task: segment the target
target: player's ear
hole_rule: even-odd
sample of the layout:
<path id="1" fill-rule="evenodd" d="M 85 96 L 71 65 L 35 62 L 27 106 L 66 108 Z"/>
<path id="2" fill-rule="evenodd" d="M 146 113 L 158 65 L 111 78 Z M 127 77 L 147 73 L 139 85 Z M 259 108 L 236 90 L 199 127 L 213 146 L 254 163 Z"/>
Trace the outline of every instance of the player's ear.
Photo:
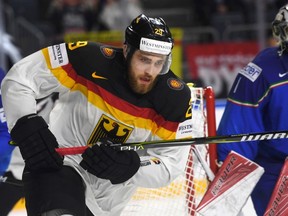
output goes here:
<path id="1" fill-rule="evenodd" d="M 127 59 L 128 51 L 128 47 L 125 43 L 123 46 L 123 54 L 125 58 L 126 59 Z"/>

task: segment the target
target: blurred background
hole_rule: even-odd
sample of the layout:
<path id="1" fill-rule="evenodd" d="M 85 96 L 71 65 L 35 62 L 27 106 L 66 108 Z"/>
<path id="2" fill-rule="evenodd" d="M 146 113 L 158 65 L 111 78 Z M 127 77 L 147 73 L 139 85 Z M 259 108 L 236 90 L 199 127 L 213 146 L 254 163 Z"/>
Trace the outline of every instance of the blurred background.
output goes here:
<path id="1" fill-rule="evenodd" d="M 287 2 L 282 0 L 24 0 L 0 0 L 0 65 L 7 71 L 14 62 L 41 48 L 57 43 L 84 40 L 96 41 L 117 46 L 122 46 L 125 27 L 129 24 L 132 19 L 141 13 L 154 17 L 162 17 L 170 27 L 175 40 L 175 45 L 173 51 L 173 59 L 172 70 L 187 82 L 194 82 L 199 86 L 213 86 L 217 98 L 225 98 L 238 71 L 250 61 L 258 51 L 266 47 L 277 45 L 271 35 L 271 24 L 279 8 Z"/>
<path id="2" fill-rule="evenodd" d="M 0 67 L 8 71 L 11 66 L 22 58 L 40 49 L 53 44 L 65 42 L 72 42 L 80 40 L 94 41 L 118 46 L 122 46 L 124 38 L 124 30 L 131 20 L 141 13 L 154 17 L 162 17 L 169 26 L 174 37 L 175 43 L 173 51 L 173 57 L 172 70 L 187 82 L 193 82 L 202 87 L 213 86 L 216 98 L 216 114 L 217 126 L 222 114 L 225 104 L 225 100 L 236 75 L 248 62 L 252 60 L 259 51 L 270 46 L 276 46 L 277 42 L 273 40 L 271 33 L 271 24 L 280 7 L 288 2 L 281 0 L 0 0 Z M 26 216 L 23 198 L 16 206 L 14 211 L 8 216 Z M 253 215 L 250 211 L 247 215 Z"/>

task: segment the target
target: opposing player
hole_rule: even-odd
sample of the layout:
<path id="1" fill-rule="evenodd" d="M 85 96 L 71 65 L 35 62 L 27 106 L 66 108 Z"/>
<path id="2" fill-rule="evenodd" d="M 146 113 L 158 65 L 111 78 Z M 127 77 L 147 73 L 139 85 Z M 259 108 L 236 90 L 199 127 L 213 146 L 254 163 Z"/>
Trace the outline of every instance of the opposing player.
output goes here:
<path id="1" fill-rule="evenodd" d="M 253 61 L 247 64 L 238 74 L 230 91 L 224 113 L 219 125 L 218 132 L 219 135 L 239 134 L 243 133 L 286 130 L 288 129 L 288 123 L 287 119 L 288 113 L 288 72 L 288 59 L 287 48 L 288 34 L 287 30 L 288 26 L 288 4 L 280 9 L 272 24 L 272 29 L 274 36 L 280 41 L 280 46 L 265 49 L 256 56 Z M 256 211 L 258 215 L 263 215 L 285 159 L 288 154 L 288 144 L 286 139 L 278 140 L 266 140 L 254 142 L 240 143 L 235 143 L 218 145 L 218 158 L 223 161 L 229 152 L 233 150 L 254 161 L 265 169 L 265 172 L 256 186 L 252 194 L 252 198 Z"/>
<path id="2" fill-rule="evenodd" d="M 0 176 L 2 176 L 6 170 L 10 161 L 11 157 L 11 154 L 14 148 L 13 146 L 9 145 L 8 144 L 11 138 L 10 137 L 7 126 L 6 121 L 6 117 L 5 117 L 2 103 L 1 96 L 1 88 L 0 91 L 0 147 L 1 145 L 0 152 Z M 0 84 L 5 75 L 4 71 L 0 68 Z"/>
<path id="3" fill-rule="evenodd" d="M 12 139 L 19 147 L 25 162 L 23 177 L 27 211 L 29 216 L 40 215 L 119 215 L 138 186 L 147 187 L 159 187 L 168 184 L 184 170 L 182 153 L 187 148 L 159 148 L 140 153 L 133 151 L 116 151 L 108 145 L 112 142 L 137 142 L 181 138 L 188 133 L 177 128 L 190 128 L 180 126 L 190 124 L 191 114 L 190 101 L 191 95 L 189 89 L 170 69 L 173 40 L 168 27 L 162 18 L 151 18 L 142 14 L 135 18 L 126 29 L 123 49 L 115 48 L 101 44 L 84 41 L 47 47 L 25 58 L 13 66 L 6 76 L 2 83 L 3 102 Z M 58 102 L 50 114 L 49 127 L 36 112 L 35 99 L 45 97 L 53 92 L 59 92 Z M 84 146 L 91 145 L 83 154 L 63 157 L 56 153 L 55 148 L 62 147 Z"/>

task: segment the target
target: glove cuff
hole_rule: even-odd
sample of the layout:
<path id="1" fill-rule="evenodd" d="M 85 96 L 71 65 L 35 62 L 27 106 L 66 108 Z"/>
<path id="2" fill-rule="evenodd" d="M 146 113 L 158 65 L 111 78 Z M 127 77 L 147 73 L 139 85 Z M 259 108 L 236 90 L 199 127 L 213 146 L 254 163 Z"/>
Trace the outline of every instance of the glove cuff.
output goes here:
<path id="1" fill-rule="evenodd" d="M 48 128 L 48 126 L 44 119 L 36 114 L 30 114 L 25 116 L 24 116 L 17 120 L 17 121 L 10 134 L 12 139 L 16 144 L 20 143 L 20 142 L 36 132 L 44 128 Z"/>
<path id="2" fill-rule="evenodd" d="M 117 177 L 117 178 L 110 179 L 111 183 L 113 184 L 117 184 L 122 183 L 128 180 L 133 177 L 138 170 L 139 170 L 141 161 L 139 156 L 138 156 L 137 152 L 131 150 L 131 152 L 129 152 L 131 159 L 129 168 L 127 168 L 125 174 L 122 175 Z M 122 152 L 125 153 L 129 153 L 127 152 Z"/>

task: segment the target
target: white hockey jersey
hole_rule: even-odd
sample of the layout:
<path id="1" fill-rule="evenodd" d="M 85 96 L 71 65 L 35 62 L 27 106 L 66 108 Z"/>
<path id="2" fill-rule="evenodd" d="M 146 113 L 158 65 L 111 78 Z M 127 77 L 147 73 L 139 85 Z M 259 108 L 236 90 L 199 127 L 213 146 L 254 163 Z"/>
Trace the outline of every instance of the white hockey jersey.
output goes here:
<path id="1" fill-rule="evenodd" d="M 10 131 L 18 119 L 27 114 L 36 113 L 36 99 L 45 97 L 55 92 L 59 92 L 59 98 L 57 103 L 50 114 L 49 128 L 56 137 L 60 147 L 86 146 L 94 143 L 101 138 L 107 137 L 117 142 L 137 142 L 172 139 L 187 137 L 187 131 L 189 127 L 180 127 L 191 123 L 190 91 L 187 85 L 180 80 L 170 71 L 166 74 L 160 76 L 156 85 L 150 92 L 144 95 L 138 95 L 132 92 L 127 83 L 126 78 L 127 67 L 123 55 L 122 49 L 117 49 L 90 42 L 75 42 L 77 43 L 61 44 L 48 47 L 26 57 L 13 66 L 6 76 L 2 83 L 2 89 L 3 103 L 9 129 Z M 86 184 L 86 204 L 94 215 L 119 215 L 138 186 L 145 187 L 160 187 L 166 185 L 183 172 L 188 152 L 186 147 L 153 148 L 139 154 L 141 158 L 141 167 L 133 177 L 125 183 L 114 185 L 108 180 L 100 179 L 84 170 L 78 165 L 82 159 L 81 155 L 75 155 L 65 156 L 64 164 L 75 168 Z"/>

